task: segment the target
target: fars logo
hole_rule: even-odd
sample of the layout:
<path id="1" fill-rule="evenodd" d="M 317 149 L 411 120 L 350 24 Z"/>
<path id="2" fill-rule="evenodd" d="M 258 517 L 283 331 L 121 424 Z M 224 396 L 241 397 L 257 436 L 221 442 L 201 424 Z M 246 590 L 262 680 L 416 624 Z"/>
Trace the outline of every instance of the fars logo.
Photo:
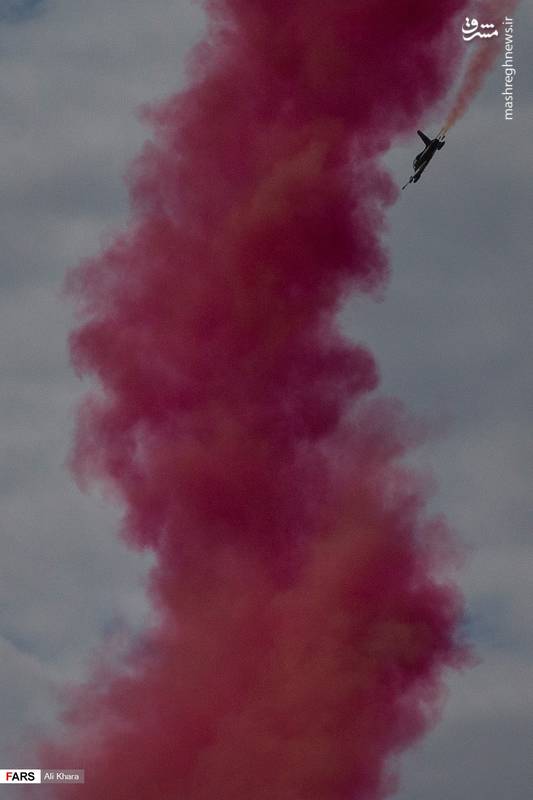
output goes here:
<path id="1" fill-rule="evenodd" d="M 5 783 L 17 785 L 18 784 L 34 784 L 41 783 L 41 770 L 33 769 L 13 769 L 0 769 L 0 784 Z"/>

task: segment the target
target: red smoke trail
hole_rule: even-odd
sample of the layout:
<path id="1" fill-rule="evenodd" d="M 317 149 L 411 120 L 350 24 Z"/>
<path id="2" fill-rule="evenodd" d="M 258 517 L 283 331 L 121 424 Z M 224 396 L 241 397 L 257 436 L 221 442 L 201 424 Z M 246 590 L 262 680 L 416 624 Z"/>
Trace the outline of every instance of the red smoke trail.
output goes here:
<path id="1" fill-rule="evenodd" d="M 157 562 L 151 577 L 151 595 L 159 622 L 131 649 L 121 668 L 101 668 L 71 701 L 64 741 L 44 746 L 40 763 L 49 767 L 85 767 L 87 784 L 55 791 L 53 797 L 132 800 L 376 800 L 395 788 L 390 759 L 421 735 L 438 715 L 443 667 L 463 664 L 466 653 L 455 637 L 462 607 L 454 588 L 434 577 L 446 558 L 445 530 L 425 519 L 423 490 L 400 460 L 412 437 L 393 405 L 364 398 L 378 383 L 372 355 L 340 337 L 334 315 L 349 290 L 371 291 L 383 284 L 388 264 L 380 243 L 385 207 L 397 198 L 397 188 L 375 162 L 397 134 L 413 129 L 450 84 L 461 45 L 456 23 L 462 0 L 403 4 L 338 0 L 223 0 L 206 4 L 211 16 L 210 34 L 192 58 L 193 87 L 148 113 L 157 133 L 135 165 L 131 181 L 134 214 L 130 227 L 104 254 L 75 273 L 71 286 L 82 306 L 83 322 L 71 339 L 76 368 L 99 377 L 100 392 L 87 399 L 80 415 L 74 465 L 80 476 L 111 484 L 127 509 L 123 532 L 129 543 L 155 551 Z"/>
<path id="2" fill-rule="evenodd" d="M 485 40 L 476 40 L 475 51 L 468 65 L 457 94 L 456 100 L 450 111 L 445 124 L 445 131 L 453 126 L 465 113 L 471 103 L 482 87 L 490 70 L 499 56 L 504 57 L 505 48 L 504 35 L 505 29 L 501 24 L 517 5 L 518 0 L 480 0 L 476 12 L 480 22 L 492 23 L 498 31 L 498 36 Z"/>

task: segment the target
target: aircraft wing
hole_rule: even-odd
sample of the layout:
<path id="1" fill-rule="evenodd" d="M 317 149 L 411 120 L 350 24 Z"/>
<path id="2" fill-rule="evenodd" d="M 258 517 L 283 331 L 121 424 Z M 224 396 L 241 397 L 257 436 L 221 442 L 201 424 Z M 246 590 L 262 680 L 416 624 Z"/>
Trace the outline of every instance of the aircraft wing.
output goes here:
<path id="1" fill-rule="evenodd" d="M 431 144 L 431 139 L 420 130 L 417 130 L 417 133 L 424 143 L 427 146 Z"/>

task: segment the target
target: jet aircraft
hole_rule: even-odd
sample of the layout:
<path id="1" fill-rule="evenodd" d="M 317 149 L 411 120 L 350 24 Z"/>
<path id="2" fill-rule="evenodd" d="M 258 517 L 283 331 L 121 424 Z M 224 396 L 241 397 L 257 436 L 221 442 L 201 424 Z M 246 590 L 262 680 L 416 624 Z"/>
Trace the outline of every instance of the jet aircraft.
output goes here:
<path id="1" fill-rule="evenodd" d="M 444 128 L 438 133 L 436 138 L 431 139 L 418 129 L 417 133 L 423 141 L 425 146 L 423 150 L 416 156 L 413 162 L 414 173 L 402 188 L 403 191 L 410 183 L 416 183 L 420 178 L 422 174 L 437 151 L 444 147 L 444 140 L 446 129 Z"/>

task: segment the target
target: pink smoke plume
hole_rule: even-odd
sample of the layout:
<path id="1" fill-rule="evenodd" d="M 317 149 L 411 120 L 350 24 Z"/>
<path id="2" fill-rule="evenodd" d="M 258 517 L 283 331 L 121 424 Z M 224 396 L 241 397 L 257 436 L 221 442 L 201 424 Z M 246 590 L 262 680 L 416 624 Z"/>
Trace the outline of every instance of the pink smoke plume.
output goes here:
<path id="1" fill-rule="evenodd" d="M 476 12 L 480 20 L 494 25 L 499 35 L 485 40 L 472 40 L 471 44 L 474 45 L 475 51 L 468 63 L 454 103 L 448 115 L 444 128 L 448 130 L 463 116 L 473 100 L 482 87 L 487 76 L 499 56 L 503 58 L 505 51 L 505 44 L 504 40 L 505 28 L 502 24 L 518 4 L 518 0 L 479 0 Z"/>
<path id="2" fill-rule="evenodd" d="M 131 647 L 119 666 L 101 665 L 90 682 L 71 693 L 63 735 L 41 747 L 42 766 L 86 768 L 86 785 L 55 788 L 53 797 L 132 800 L 378 800 L 396 788 L 394 758 L 436 720 L 442 700 L 443 669 L 463 665 L 467 656 L 458 633 L 462 615 L 461 597 L 441 573 L 450 559 L 445 525 L 426 518 L 424 484 L 400 460 L 415 437 L 396 404 L 367 397 L 379 382 L 371 354 L 340 336 L 335 315 L 349 291 L 376 291 L 387 277 L 387 258 L 380 242 L 386 209 L 398 196 L 397 187 L 376 161 L 395 138 L 417 127 L 423 114 L 447 92 L 462 50 L 455 23 L 464 0 L 414 0 L 407 15 L 401 4 L 336 0 L 213 0 L 205 4 L 211 20 L 208 35 L 191 57 L 191 88 L 146 113 L 156 132 L 131 171 L 132 221 L 104 254 L 79 269 L 69 281 L 83 317 L 70 342 L 76 368 L 97 377 L 100 389 L 86 399 L 80 414 L 73 466 L 81 479 L 96 479 L 111 487 L 126 508 L 123 533 L 129 544 L 155 552 L 149 590 L 158 621 Z"/>

